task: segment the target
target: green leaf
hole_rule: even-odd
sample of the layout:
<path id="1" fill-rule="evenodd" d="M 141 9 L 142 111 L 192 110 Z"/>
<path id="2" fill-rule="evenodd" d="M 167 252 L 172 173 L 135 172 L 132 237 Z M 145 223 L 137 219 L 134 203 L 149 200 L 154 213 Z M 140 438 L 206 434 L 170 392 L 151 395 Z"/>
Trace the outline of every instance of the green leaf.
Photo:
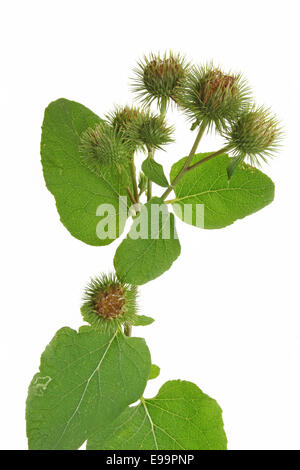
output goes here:
<path id="1" fill-rule="evenodd" d="M 132 325 L 135 326 L 147 326 L 151 324 L 155 321 L 153 318 L 147 316 L 141 315 L 135 315 L 134 320 L 133 318 Z"/>
<path id="2" fill-rule="evenodd" d="M 154 198 L 143 206 L 142 206 L 140 214 L 134 219 L 133 224 L 127 237 L 120 245 L 117 250 L 114 259 L 114 266 L 118 277 L 123 281 L 136 285 L 140 285 L 149 282 L 162 274 L 171 267 L 172 263 L 176 260 L 180 253 L 180 246 L 175 228 L 174 216 L 168 212 L 166 205 L 158 198 Z M 155 216 L 160 212 L 160 217 Z"/>
<path id="3" fill-rule="evenodd" d="M 106 450 L 225 450 L 227 446 L 227 441 L 223 426 L 222 412 L 217 402 L 206 395 L 194 383 L 176 380 L 168 382 L 161 388 L 157 396 L 152 399 L 142 399 L 138 406 L 128 408 L 106 429 L 102 428 L 88 439 L 87 449 L 92 449 Z"/>
<path id="4" fill-rule="evenodd" d="M 269 177 L 257 169 L 245 164 L 236 169 L 232 178 L 228 182 L 227 168 L 231 160 L 227 155 L 221 155 L 186 173 L 175 187 L 176 198 L 173 205 L 174 211 L 181 219 L 190 224 L 207 229 L 218 229 L 229 225 L 236 221 L 261 209 L 272 202 L 274 198 L 274 184 Z M 173 165 L 170 177 L 172 181 L 182 167 L 186 159 L 185 157 Z M 194 164 L 210 153 L 196 155 L 191 163 Z M 204 207 L 204 221 L 201 212 Z"/>
<path id="5" fill-rule="evenodd" d="M 152 181 L 160 186 L 164 187 L 168 187 L 169 185 L 168 181 L 164 173 L 163 166 L 155 161 L 153 158 L 149 157 L 142 163 L 142 169 L 145 175 L 152 180 Z"/>
<path id="6" fill-rule="evenodd" d="M 154 379 L 158 377 L 160 373 L 160 369 L 157 365 L 153 364 L 152 363 L 151 368 L 149 379 L 150 380 Z"/>
<path id="7" fill-rule="evenodd" d="M 107 333 L 101 333 L 85 325 L 77 332 L 69 328 L 59 330 L 42 355 L 41 359 L 40 372 L 34 376 L 29 388 L 26 408 L 27 434 L 30 448 L 35 450 L 76 449 L 80 447 L 94 428 L 96 423 L 105 427 L 114 419 L 130 404 L 134 402 L 142 395 L 150 373 L 151 361 L 149 351 L 143 339 L 137 338 L 127 338 L 121 332 Z"/>
<path id="8" fill-rule="evenodd" d="M 127 201 L 119 202 L 119 196 L 127 196 L 125 184 L 128 176 L 123 167 L 123 174 L 117 166 L 104 167 L 102 174 L 95 173 L 85 165 L 79 149 L 80 137 L 87 128 L 94 126 L 102 120 L 81 104 L 64 99 L 60 99 L 53 102 L 46 108 L 42 130 L 41 151 L 43 170 L 47 187 L 55 197 L 57 208 L 62 222 L 73 236 L 90 245 L 106 245 L 110 243 L 122 233 L 126 222 L 127 210 Z M 99 238 L 96 231 L 99 227 L 99 222 L 108 216 L 104 214 L 95 215 L 99 204 L 110 204 L 118 217 L 111 215 L 110 220 L 113 218 L 112 224 L 116 221 L 115 233 L 106 238 Z M 120 211 L 126 214 L 119 219 Z"/>

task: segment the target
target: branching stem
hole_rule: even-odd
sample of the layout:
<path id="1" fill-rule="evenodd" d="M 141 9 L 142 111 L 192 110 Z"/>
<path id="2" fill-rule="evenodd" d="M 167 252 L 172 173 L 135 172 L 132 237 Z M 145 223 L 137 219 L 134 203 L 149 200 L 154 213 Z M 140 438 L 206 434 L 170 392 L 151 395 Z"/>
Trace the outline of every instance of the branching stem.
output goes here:
<path id="1" fill-rule="evenodd" d="M 163 200 L 167 199 L 166 198 L 174 188 L 178 182 L 183 176 L 186 172 L 197 150 L 200 141 L 204 133 L 207 126 L 207 123 L 204 121 L 202 121 L 197 135 L 194 143 L 187 159 L 183 167 L 179 172 L 170 185 L 163 194 L 161 198 Z"/>
<path id="2" fill-rule="evenodd" d="M 202 164 L 219 155 L 229 150 L 231 146 L 229 145 L 228 145 L 211 154 L 199 161 L 190 166 L 186 169 L 186 173 L 187 172 L 196 168 Z"/>
<path id="3" fill-rule="evenodd" d="M 192 165 L 187 168 L 186 167 L 185 173 L 198 167 L 202 164 L 219 155 L 229 150 L 230 150 L 231 146 L 229 145 L 228 145 L 213 153 L 207 156 L 201 160 Z M 176 198 L 174 199 L 173 199 L 165 201 L 165 204 L 171 204 L 176 202 L 179 200 Z"/>

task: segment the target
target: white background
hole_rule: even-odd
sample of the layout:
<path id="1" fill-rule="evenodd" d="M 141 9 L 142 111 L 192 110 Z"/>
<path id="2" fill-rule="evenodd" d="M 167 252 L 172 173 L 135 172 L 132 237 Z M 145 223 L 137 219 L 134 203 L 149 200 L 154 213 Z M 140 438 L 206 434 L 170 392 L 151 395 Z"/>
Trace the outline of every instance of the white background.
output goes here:
<path id="1" fill-rule="evenodd" d="M 10 1 L 1 2 L 0 23 L 1 64 L 0 107 L 1 131 L 1 356 L 1 431 L 0 448 L 5 449 L 25 449 L 26 445 L 24 412 L 28 384 L 39 365 L 39 356 L 56 331 L 63 326 L 78 328 L 82 323 L 80 309 L 82 291 L 90 276 L 111 270 L 113 256 L 119 240 L 105 248 L 88 246 L 73 238 L 60 222 L 52 195 L 45 189 L 39 157 L 40 128 L 44 109 L 50 101 L 62 97 L 81 102 L 101 116 L 111 110 L 113 104 L 126 104 L 132 100 L 128 78 L 137 59 L 150 51 L 172 50 L 181 52 L 197 63 L 212 59 L 226 69 L 245 72 L 259 103 L 270 105 L 283 123 L 286 135 L 281 153 L 265 170 L 276 182 L 276 197 L 274 203 L 260 212 L 219 231 L 205 231 L 177 222 L 183 252 L 169 272 L 140 289 L 141 312 L 157 319 L 152 326 L 135 329 L 134 334 L 145 336 L 152 353 L 153 362 L 161 366 L 161 376 L 150 384 L 146 396 L 152 396 L 167 379 L 181 378 L 194 381 L 207 393 L 218 400 L 222 408 L 230 449 L 300 449 L 299 422 L 300 416 L 299 339 L 299 169 L 299 16 L 296 11 L 297 1 L 219 1 L 207 2 L 187 0 L 115 1 L 106 2 L 87 0 Z M 194 138 L 183 116 L 175 112 L 169 114 L 170 122 L 177 125 L 177 142 L 157 158 L 168 166 L 186 154 Z M 222 142 L 213 135 L 204 141 L 200 150 L 217 150 Z"/>

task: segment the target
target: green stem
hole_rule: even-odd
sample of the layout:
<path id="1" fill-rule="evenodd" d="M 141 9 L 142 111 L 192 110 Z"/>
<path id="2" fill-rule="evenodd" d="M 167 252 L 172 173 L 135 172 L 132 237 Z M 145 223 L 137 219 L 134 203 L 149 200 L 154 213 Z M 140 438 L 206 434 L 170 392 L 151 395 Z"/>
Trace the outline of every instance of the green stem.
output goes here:
<path id="1" fill-rule="evenodd" d="M 160 115 L 164 117 L 166 113 L 168 100 L 167 98 L 162 98 L 160 104 Z M 149 177 L 147 180 L 147 201 L 150 201 L 152 197 L 152 181 Z M 154 159 L 154 149 L 152 148 L 148 148 L 148 158 Z"/>
<path id="2" fill-rule="evenodd" d="M 149 177 L 147 180 L 147 201 L 151 201 L 150 200 L 152 197 L 152 181 Z M 154 153 L 153 149 L 149 148 L 148 151 L 148 158 L 154 159 L 153 158 Z"/>
<path id="3" fill-rule="evenodd" d="M 199 161 L 192 165 L 187 168 L 185 172 L 187 172 L 194 169 L 198 167 L 202 164 L 219 155 L 229 150 L 230 150 L 231 146 L 229 145 L 228 145 L 211 154 Z M 178 199 L 176 198 L 174 199 L 172 199 L 165 201 L 165 204 L 171 204 L 177 202 Z"/>
<path id="4" fill-rule="evenodd" d="M 187 172 L 196 168 L 202 164 L 219 155 L 229 150 L 231 147 L 232 146 L 228 145 L 209 155 L 201 160 L 190 166 L 186 169 L 186 173 Z"/>
<path id="5" fill-rule="evenodd" d="M 172 182 L 171 184 L 166 190 L 161 197 L 162 200 L 165 200 L 166 198 L 174 188 L 178 182 L 183 176 L 187 170 L 195 154 L 198 147 L 200 141 L 204 133 L 207 126 L 207 124 L 204 120 L 201 124 L 197 135 L 195 141 L 183 167 L 179 172 Z"/>
<path id="6" fill-rule="evenodd" d="M 127 324 L 126 324 L 124 326 L 124 334 L 129 337 L 131 336 L 132 332 L 132 326 Z"/>
<path id="7" fill-rule="evenodd" d="M 137 182 L 136 175 L 136 169 L 134 161 L 134 156 L 132 156 L 131 161 L 131 173 L 132 181 L 133 185 L 134 195 L 136 202 L 139 202 L 139 195 Z"/>
<path id="8" fill-rule="evenodd" d="M 160 114 L 161 116 L 165 116 L 167 108 L 167 102 L 168 102 L 167 98 L 162 98 L 160 104 Z"/>
<path id="9" fill-rule="evenodd" d="M 126 188 L 126 189 L 128 193 L 132 203 L 134 204 L 138 203 L 137 202 L 134 197 L 134 196 L 131 191 L 129 187 Z"/>

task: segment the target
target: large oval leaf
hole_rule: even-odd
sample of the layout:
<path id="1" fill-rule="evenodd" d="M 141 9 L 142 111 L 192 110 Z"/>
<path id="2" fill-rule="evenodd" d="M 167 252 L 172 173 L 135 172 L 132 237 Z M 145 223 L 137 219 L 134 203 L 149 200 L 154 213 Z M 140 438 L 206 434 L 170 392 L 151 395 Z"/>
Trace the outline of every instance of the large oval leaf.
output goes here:
<path id="1" fill-rule="evenodd" d="M 103 172 L 94 173 L 85 165 L 79 149 L 80 137 L 88 127 L 93 127 L 102 120 L 91 111 L 79 103 L 63 99 L 52 102 L 46 109 L 42 129 L 41 153 L 44 176 L 48 188 L 55 197 L 58 211 L 62 222 L 73 236 L 90 245 L 106 245 L 110 243 L 122 233 L 126 221 L 127 209 L 127 204 L 124 200 L 119 201 L 119 196 L 127 196 L 124 177 L 116 166 L 105 168 Z M 101 204 L 110 204 L 111 210 L 112 224 L 116 223 L 116 228 L 112 230 L 113 234 L 107 237 L 97 234 L 97 226 L 104 214 L 96 215 L 97 209 Z M 122 216 L 119 221 L 119 214 L 122 210 Z"/>
<path id="2" fill-rule="evenodd" d="M 89 438 L 87 448 L 104 450 L 225 450 L 227 446 L 227 440 L 223 426 L 222 411 L 217 402 L 206 395 L 194 383 L 176 380 L 168 382 L 161 388 L 157 396 L 152 399 L 142 399 L 138 406 L 127 408 L 107 429 L 101 428 Z"/>
<path id="3" fill-rule="evenodd" d="M 169 213 L 167 207 L 160 198 L 154 198 L 143 206 L 140 213 L 134 221 L 130 231 L 126 239 L 121 243 L 116 252 L 114 259 L 114 266 L 118 277 L 122 280 L 135 285 L 141 285 L 154 279 L 168 270 L 179 255 L 181 249 L 175 228 L 174 215 Z M 156 216 L 160 210 L 160 217 Z"/>
<path id="4" fill-rule="evenodd" d="M 229 182 L 226 169 L 230 161 L 228 155 L 220 155 L 190 171 L 185 174 L 175 187 L 176 198 L 173 205 L 174 211 L 182 220 L 193 225 L 208 229 L 217 229 L 222 228 L 259 210 L 271 203 L 274 198 L 274 184 L 270 178 L 259 170 L 248 165 L 238 167 Z M 172 166 L 170 177 L 172 181 L 184 165 L 186 158 L 183 158 Z M 191 163 L 194 164 L 210 153 L 196 155 Z"/>
<path id="5" fill-rule="evenodd" d="M 121 333 L 100 333 L 90 327 L 84 326 L 77 332 L 69 328 L 60 329 L 42 355 L 40 368 L 40 372 L 34 376 L 29 388 L 26 411 L 27 433 L 30 448 L 35 450 L 76 449 L 80 447 L 94 429 L 95 424 L 105 427 L 124 410 L 126 406 L 136 401 L 142 395 L 150 373 L 151 365 L 150 353 L 143 339 L 137 338 L 127 338 Z"/>

